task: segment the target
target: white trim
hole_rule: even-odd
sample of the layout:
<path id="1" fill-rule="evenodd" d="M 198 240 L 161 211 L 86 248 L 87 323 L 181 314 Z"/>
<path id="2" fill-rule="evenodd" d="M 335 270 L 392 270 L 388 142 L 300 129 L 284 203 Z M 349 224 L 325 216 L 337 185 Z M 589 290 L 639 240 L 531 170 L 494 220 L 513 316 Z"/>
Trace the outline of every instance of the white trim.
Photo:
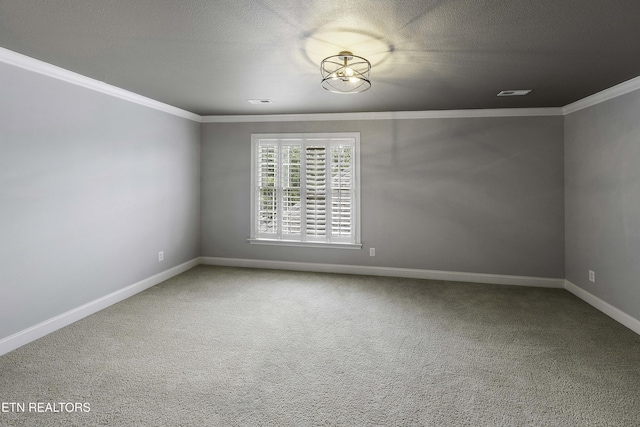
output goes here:
<path id="1" fill-rule="evenodd" d="M 640 321 L 619 309 L 604 301 L 598 297 L 572 283 L 571 281 L 565 280 L 564 287 L 565 289 L 613 319 L 623 325 L 630 329 L 637 334 L 640 335 Z"/>
<path id="2" fill-rule="evenodd" d="M 250 244 L 261 245 L 285 246 L 300 247 L 327 248 L 338 249 L 361 249 L 363 244 L 355 243 L 340 243 L 324 242 L 302 241 L 281 240 L 269 239 L 251 239 L 246 239 Z"/>
<path id="3" fill-rule="evenodd" d="M 595 105 L 640 89 L 640 76 L 639 76 L 597 93 L 574 102 L 563 107 L 563 116 L 585 108 Z"/>
<path id="4" fill-rule="evenodd" d="M 199 257 L 191 260 L 131 285 L 49 319 L 0 340 L 0 356 L 73 323 L 83 318 L 95 313 L 166 280 L 199 265 Z"/>
<path id="5" fill-rule="evenodd" d="M 281 139 L 285 140 L 290 139 L 344 139 L 355 138 L 359 139 L 360 132 L 325 132 L 303 133 L 295 133 L 280 132 L 276 133 L 252 133 L 251 137 L 256 140 L 261 139 L 276 141 Z"/>
<path id="6" fill-rule="evenodd" d="M 501 117 L 557 116 L 563 116 L 563 108 L 552 108 L 528 108 L 494 109 L 444 110 L 424 111 L 374 112 L 330 113 L 308 114 L 253 115 L 202 116 L 202 123 L 227 123 L 250 122 L 274 122 L 307 121 L 337 121 L 360 120 L 385 120 L 408 119 L 449 118 Z"/>
<path id="7" fill-rule="evenodd" d="M 565 279 L 492 274 L 384 267 L 328 264 L 213 257 L 199 257 L 174 267 L 88 303 L 59 315 L 0 340 L 0 356 L 86 317 L 192 268 L 198 265 L 213 265 L 238 267 L 349 274 L 454 281 L 492 284 L 555 288 L 563 288 L 628 328 L 640 335 L 640 321 Z"/>
<path id="8" fill-rule="evenodd" d="M 200 263 L 204 265 L 215 265 L 251 268 L 274 269 L 330 273 L 352 274 L 378 276 L 454 281 L 493 284 L 556 288 L 562 289 L 564 285 L 564 279 L 477 273 L 454 272 L 433 270 L 414 269 L 387 267 L 329 264 L 263 260 L 213 257 L 200 257 Z"/>
<path id="9" fill-rule="evenodd" d="M 143 96 L 68 70 L 22 54 L 0 47 L 0 62 L 11 65 L 83 87 L 118 98 L 184 118 L 197 122 L 201 122 L 202 116 L 190 112 Z"/>
<path id="10" fill-rule="evenodd" d="M 201 123 L 277 122 L 305 121 L 385 120 L 408 119 L 496 117 L 563 116 L 640 89 L 640 76 L 621 83 L 597 93 L 561 107 L 526 108 L 483 109 L 377 112 L 329 113 L 307 114 L 249 115 L 202 116 L 123 89 L 48 63 L 4 48 L 0 47 L 0 62 L 15 66 L 131 102 Z"/>
<path id="11" fill-rule="evenodd" d="M 326 248 L 361 249 L 360 200 L 360 132 L 340 132 L 338 133 L 297 133 L 251 134 L 251 210 L 250 235 L 247 241 L 252 244 Z M 334 236 L 329 233 L 323 236 L 312 237 L 306 236 L 306 203 L 307 185 L 306 180 L 307 154 L 306 149 L 310 144 L 322 146 L 326 149 L 325 175 L 327 179 L 325 185 L 330 193 L 329 182 L 331 162 L 331 148 L 338 144 L 344 144 L 352 147 L 352 177 L 353 181 L 351 205 L 351 229 L 348 236 Z M 300 146 L 300 219 L 301 229 L 299 234 L 283 234 L 281 226 L 282 218 L 281 203 L 276 203 L 277 215 L 277 224 L 275 232 L 259 232 L 258 228 L 259 206 L 259 187 L 258 178 L 260 166 L 259 151 L 261 147 L 272 147 L 277 151 L 277 156 L 275 168 L 277 200 L 281 201 L 282 193 L 281 171 L 282 167 L 282 151 L 285 146 Z M 331 206 L 327 205 L 326 214 L 326 223 L 330 229 L 332 210 Z"/>

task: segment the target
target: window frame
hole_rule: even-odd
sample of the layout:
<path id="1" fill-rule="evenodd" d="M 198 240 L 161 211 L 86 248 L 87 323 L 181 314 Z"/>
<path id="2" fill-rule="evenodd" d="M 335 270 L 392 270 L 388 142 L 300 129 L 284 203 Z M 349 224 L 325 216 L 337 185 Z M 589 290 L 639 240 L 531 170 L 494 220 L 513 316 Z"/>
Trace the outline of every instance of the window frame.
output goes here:
<path id="1" fill-rule="evenodd" d="M 250 187 L 251 201 L 251 225 L 249 243 L 261 245 L 273 245 L 303 247 L 356 249 L 362 249 L 360 220 L 361 216 L 360 189 L 360 132 L 340 132 L 338 133 L 291 133 L 251 134 L 251 183 Z M 353 188 L 351 223 L 352 232 L 349 241 L 336 241 L 332 236 L 331 224 L 327 225 L 325 241 L 318 241 L 317 239 L 307 240 L 305 233 L 301 232 L 300 239 L 290 239 L 291 235 L 282 236 L 281 231 L 271 237 L 258 236 L 258 227 L 259 187 L 258 182 L 259 150 L 260 142 L 266 140 L 275 144 L 278 148 L 277 152 L 282 153 L 283 140 L 301 140 L 301 159 L 305 157 L 305 147 L 319 141 L 327 145 L 327 162 L 329 169 L 331 164 L 331 148 L 337 140 L 343 140 L 348 139 L 350 144 L 353 144 L 352 161 L 353 172 L 352 176 Z M 305 180 L 301 178 L 301 200 L 306 191 Z M 330 184 L 327 189 L 327 206 L 331 206 Z M 306 222 L 301 219 L 301 229 L 306 227 Z M 301 174 L 305 169 L 301 162 Z M 280 158 L 278 169 L 282 167 Z M 282 184 L 278 183 L 276 189 Z M 279 174 L 276 179 L 280 180 Z"/>

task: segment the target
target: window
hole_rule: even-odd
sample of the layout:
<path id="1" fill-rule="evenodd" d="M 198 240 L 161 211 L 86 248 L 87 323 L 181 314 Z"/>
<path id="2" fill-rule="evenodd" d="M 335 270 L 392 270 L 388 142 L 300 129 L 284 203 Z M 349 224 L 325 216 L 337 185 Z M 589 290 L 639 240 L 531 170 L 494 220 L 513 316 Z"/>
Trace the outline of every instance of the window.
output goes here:
<path id="1" fill-rule="evenodd" d="M 268 134 L 252 135 L 252 185 L 251 243 L 327 247 L 360 248 L 359 201 L 359 133 L 326 134 L 288 134 L 278 135 Z"/>

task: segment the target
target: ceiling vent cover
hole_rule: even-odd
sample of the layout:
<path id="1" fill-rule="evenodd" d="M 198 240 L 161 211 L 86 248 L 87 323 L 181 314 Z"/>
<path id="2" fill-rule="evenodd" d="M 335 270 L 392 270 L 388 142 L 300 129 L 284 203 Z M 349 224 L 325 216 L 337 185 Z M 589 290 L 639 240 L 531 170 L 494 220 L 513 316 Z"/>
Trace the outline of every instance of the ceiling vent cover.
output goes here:
<path id="1" fill-rule="evenodd" d="M 503 90 L 496 95 L 499 96 L 522 96 L 526 95 L 532 91 L 530 90 Z"/>

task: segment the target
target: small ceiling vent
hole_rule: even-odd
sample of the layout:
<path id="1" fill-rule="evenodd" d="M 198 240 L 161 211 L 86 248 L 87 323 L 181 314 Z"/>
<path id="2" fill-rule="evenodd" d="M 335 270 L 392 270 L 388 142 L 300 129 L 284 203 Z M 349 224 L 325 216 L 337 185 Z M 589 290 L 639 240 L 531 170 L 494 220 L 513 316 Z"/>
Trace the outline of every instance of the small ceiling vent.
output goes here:
<path id="1" fill-rule="evenodd" d="M 251 104 L 272 104 L 272 101 L 268 99 L 250 99 L 247 101 Z"/>
<path id="2" fill-rule="evenodd" d="M 526 95 L 532 91 L 530 90 L 503 90 L 496 95 L 499 96 L 522 96 Z"/>

